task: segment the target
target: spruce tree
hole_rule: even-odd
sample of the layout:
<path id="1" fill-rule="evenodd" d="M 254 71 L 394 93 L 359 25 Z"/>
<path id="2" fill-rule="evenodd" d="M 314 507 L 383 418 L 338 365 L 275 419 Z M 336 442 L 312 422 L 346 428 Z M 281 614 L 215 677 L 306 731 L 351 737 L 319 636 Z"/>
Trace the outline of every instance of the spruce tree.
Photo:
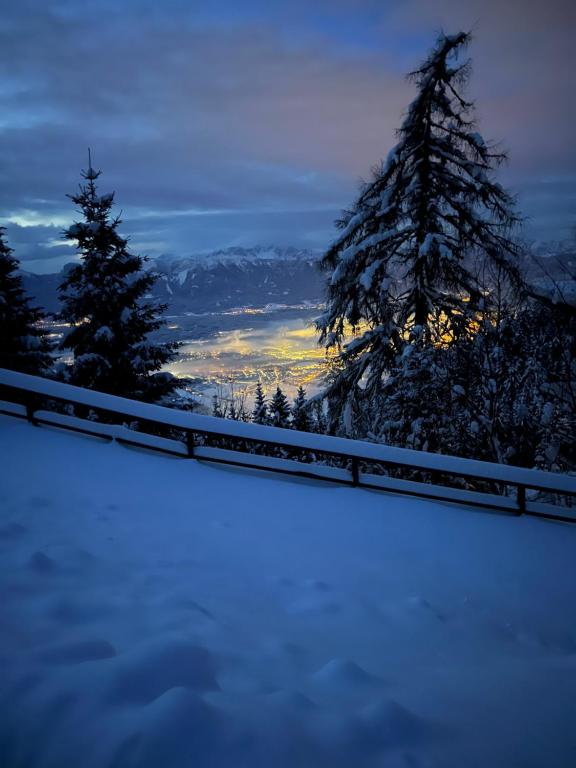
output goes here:
<path id="1" fill-rule="evenodd" d="M 286 396 L 278 385 L 270 404 L 270 425 L 278 427 L 285 428 L 289 428 L 290 407 Z"/>
<path id="2" fill-rule="evenodd" d="M 93 169 L 90 162 L 88 170 L 81 172 L 86 184 L 81 184 L 77 194 L 69 196 L 83 215 L 83 220 L 74 224 L 64 232 L 66 239 L 75 241 L 82 261 L 69 271 L 60 288 L 62 307 L 61 317 L 72 325 L 62 343 L 62 348 L 73 350 L 74 359 L 67 375 L 70 383 L 122 396 L 152 401 L 158 400 L 175 388 L 176 379 L 168 373 L 157 373 L 170 359 L 176 344 L 153 344 L 147 336 L 163 324 L 159 317 L 166 306 L 155 304 L 145 299 L 156 278 L 152 273 L 143 271 L 144 259 L 129 252 L 128 241 L 119 234 L 120 217 L 112 217 L 113 193 L 101 195 L 97 192 L 96 182 L 101 172 Z"/>
<path id="3" fill-rule="evenodd" d="M 5 242 L 5 229 L 0 226 L 0 367 L 35 375 L 44 375 L 53 361 L 49 353 L 50 347 L 46 335 L 38 325 L 44 316 L 40 310 L 30 305 L 30 301 L 22 287 L 22 278 L 17 274 L 18 262 L 12 255 L 13 251 Z"/>
<path id="4" fill-rule="evenodd" d="M 306 393 L 302 385 L 297 390 L 297 396 L 294 401 L 291 411 L 291 422 L 293 429 L 301 431 L 310 431 L 311 427 L 311 419 L 307 407 Z"/>
<path id="5" fill-rule="evenodd" d="M 320 397 L 314 399 L 312 405 L 312 416 L 311 431 L 320 434 L 326 434 L 328 431 L 328 427 L 324 409 L 324 403 Z"/>
<path id="6" fill-rule="evenodd" d="M 222 407 L 220 397 L 215 393 L 212 398 L 212 416 L 220 418 L 225 418 L 225 413 Z"/>
<path id="7" fill-rule="evenodd" d="M 268 424 L 268 407 L 260 380 L 258 381 L 256 389 L 254 408 L 252 415 L 252 422 L 259 424 Z"/>
<path id="8" fill-rule="evenodd" d="M 518 248 L 509 237 L 518 221 L 510 195 L 493 179 L 493 171 L 506 158 L 476 132 L 472 103 L 462 95 L 469 76 L 469 61 L 459 63 L 457 59 L 470 40 L 468 33 L 441 36 L 423 65 L 409 75 L 419 90 L 398 132 L 398 144 L 364 187 L 353 206 L 336 225 L 343 230 L 323 258 L 322 267 L 330 273 L 326 313 L 317 321 L 321 343 L 338 351 L 331 382 L 325 393 L 329 403 L 332 430 L 364 411 L 362 400 L 374 403 L 389 372 L 407 344 L 442 345 L 468 335 L 488 302 L 469 262 L 473 256 L 500 268 L 517 287 L 521 284 L 517 267 Z M 357 337 L 345 346 L 348 331 L 356 331 Z"/>
<path id="9" fill-rule="evenodd" d="M 229 404 L 229 415 L 228 417 L 232 420 L 241 420 L 241 413 L 237 407 L 234 397 L 231 397 Z"/>

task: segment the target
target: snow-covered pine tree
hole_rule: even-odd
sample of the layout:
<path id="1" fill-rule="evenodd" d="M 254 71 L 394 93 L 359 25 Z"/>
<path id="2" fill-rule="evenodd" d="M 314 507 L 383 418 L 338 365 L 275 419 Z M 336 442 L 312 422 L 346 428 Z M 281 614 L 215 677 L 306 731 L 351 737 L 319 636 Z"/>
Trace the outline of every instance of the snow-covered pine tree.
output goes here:
<path id="1" fill-rule="evenodd" d="M 410 335 L 403 354 L 397 356 L 388 376 L 383 382 L 377 408 L 366 409 L 368 418 L 364 421 L 357 419 L 356 423 L 360 422 L 360 432 L 365 431 L 383 442 L 408 448 L 453 453 L 447 448 L 450 444 L 451 407 L 452 397 L 448 349 L 431 345 L 426 346 L 414 335 L 419 331 L 414 331 Z"/>
<path id="2" fill-rule="evenodd" d="M 547 303 L 536 299 L 526 301 L 513 312 L 505 315 L 499 323 L 486 323 L 474 340 L 472 354 L 467 356 L 466 367 L 469 383 L 466 389 L 466 403 L 478 424 L 482 447 L 489 460 L 559 471 L 572 471 L 576 460 L 576 308 L 567 302 Z"/>
<path id="3" fill-rule="evenodd" d="M 320 434 L 326 434 L 328 431 L 328 426 L 325 411 L 325 404 L 323 399 L 314 397 L 311 403 L 311 431 Z"/>
<path id="4" fill-rule="evenodd" d="M 291 411 L 291 425 L 295 430 L 304 431 L 311 431 L 311 418 L 307 406 L 306 393 L 304 387 L 300 386 L 297 392 L 297 396 L 294 401 Z"/>
<path id="5" fill-rule="evenodd" d="M 5 242 L 5 229 L 0 226 L 0 367 L 35 375 L 44 375 L 53 362 L 49 353 L 50 346 L 45 333 L 38 327 L 38 323 L 43 317 L 43 313 L 37 308 L 31 306 L 29 298 L 23 289 L 21 277 L 17 274 L 18 262 L 12 255 L 13 251 Z"/>
<path id="6" fill-rule="evenodd" d="M 458 63 L 458 57 L 470 40 L 469 34 L 461 33 L 451 36 L 441 35 L 424 64 L 408 76 L 419 89 L 398 133 L 399 142 L 363 189 L 353 206 L 336 225 L 343 230 L 323 258 L 322 267 L 331 273 L 328 289 L 326 313 L 317 320 L 321 343 L 338 351 L 331 383 L 324 392 L 329 405 L 332 431 L 365 410 L 362 401 L 375 402 L 384 379 L 407 344 L 410 331 L 416 327 L 415 337 L 424 345 L 445 343 L 468 334 L 473 320 L 485 306 L 487 300 L 466 261 L 473 254 L 499 266 L 515 284 L 521 283 L 516 265 L 518 250 L 509 235 L 518 221 L 511 196 L 493 179 L 493 171 L 506 157 L 485 142 L 476 131 L 472 111 L 474 105 L 461 94 L 469 75 L 469 61 Z M 350 327 L 359 335 L 345 346 L 345 337 Z"/>
<path id="7" fill-rule="evenodd" d="M 285 428 L 289 428 L 290 406 L 286 396 L 278 385 L 276 391 L 270 403 L 270 424 L 277 427 Z"/>
<path id="8" fill-rule="evenodd" d="M 242 414 L 241 410 L 237 406 L 234 397 L 232 397 L 229 402 L 228 418 L 232 420 L 242 420 Z"/>
<path id="9" fill-rule="evenodd" d="M 225 409 L 223 409 L 220 398 L 217 394 L 214 394 L 212 398 L 212 416 L 220 418 L 225 418 Z"/>
<path id="10" fill-rule="evenodd" d="M 252 422 L 259 424 L 268 424 L 268 407 L 261 383 L 259 380 L 256 387 L 254 406 L 252 417 Z"/>
<path id="11" fill-rule="evenodd" d="M 123 396 L 152 401 L 158 400 L 175 388 L 176 378 L 167 373 L 156 373 L 172 356 L 176 344 L 153 344 L 147 336 L 162 325 L 160 316 L 165 307 L 145 299 L 156 278 L 152 272 L 143 271 L 144 259 L 128 252 L 128 241 L 119 234 L 120 218 L 111 216 L 114 193 L 98 195 L 96 182 L 101 172 L 93 169 L 90 161 L 88 170 L 81 172 L 86 184 L 81 184 L 78 194 L 69 196 L 83 214 L 83 221 L 74 224 L 63 233 L 66 239 L 76 242 L 82 261 L 68 272 L 60 288 L 62 307 L 61 318 L 72 324 L 62 343 L 62 348 L 72 350 L 74 354 L 73 364 L 67 373 L 68 380 L 78 385 Z"/>

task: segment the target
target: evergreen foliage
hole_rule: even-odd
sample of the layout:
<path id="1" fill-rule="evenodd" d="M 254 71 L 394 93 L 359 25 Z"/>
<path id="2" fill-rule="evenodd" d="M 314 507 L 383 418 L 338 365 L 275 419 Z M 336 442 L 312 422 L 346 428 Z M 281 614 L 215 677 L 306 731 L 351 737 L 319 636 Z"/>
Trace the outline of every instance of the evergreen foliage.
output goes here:
<path id="1" fill-rule="evenodd" d="M 111 216 L 114 194 L 98 195 L 96 182 L 101 173 L 90 166 L 81 175 L 86 183 L 80 185 L 79 193 L 69 196 L 83 214 L 83 221 L 73 224 L 64 234 L 67 239 L 76 242 L 82 262 L 69 271 L 60 288 L 62 303 L 61 317 L 72 326 L 62 342 L 62 348 L 73 350 L 74 361 L 67 373 L 68 380 L 78 385 L 123 396 L 152 401 L 158 400 L 176 387 L 176 379 L 169 374 L 157 373 L 170 359 L 176 344 L 153 344 L 147 337 L 162 325 L 160 316 L 165 307 L 153 304 L 145 299 L 156 278 L 152 273 L 143 271 L 143 259 L 128 252 L 128 241 L 119 234 L 120 218 Z"/>
<path id="2" fill-rule="evenodd" d="M 252 415 L 252 422 L 259 424 L 265 424 L 269 423 L 268 416 L 268 407 L 261 383 L 259 380 L 256 389 L 254 407 Z"/>
<path id="3" fill-rule="evenodd" d="M 311 427 L 311 431 L 320 434 L 326 434 L 328 431 L 328 425 L 325 413 L 324 403 L 321 398 L 314 398 L 314 400 L 311 404 L 311 414 L 312 420 Z"/>
<path id="4" fill-rule="evenodd" d="M 520 307 L 504 316 L 498 324 L 486 323 L 471 345 L 471 351 L 466 357 L 467 366 L 463 371 L 469 383 L 461 405 L 467 421 L 470 413 L 478 426 L 479 437 L 475 453 L 491 460 L 551 470 L 573 470 L 576 463 L 576 309 L 569 304 L 561 302 L 550 305 L 538 300 L 523 301 Z"/>
<path id="5" fill-rule="evenodd" d="M 307 406 L 306 393 L 302 385 L 297 390 L 297 396 L 294 401 L 291 411 L 291 424 L 294 429 L 301 431 L 311 431 L 312 421 Z"/>
<path id="6" fill-rule="evenodd" d="M 220 418 L 223 418 L 225 415 L 224 411 L 222 407 L 221 401 L 218 395 L 214 393 L 212 400 L 212 416 Z"/>
<path id="7" fill-rule="evenodd" d="M 573 470 L 576 463 L 576 309 L 568 304 L 547 304 L 537 300 L 528 300 L 509 307 L 497 321 L 485 321 L 473 336 L 448 346 L 440 347 L 406 346 L 410 353 L 399 358 L 363 426 L 372 437 L 385 443 L 502 463 L 559 471 Z"/>
<path id="8" fill-rule="evenodd" d="M 17 274 L 18 262 L 12 255 L 13 251 L 5 242 L 5 229 L 0 226 L 0 367 L 35 375 L 44 375 L 51 366 L 52 359 L 49 353 L 50 347 L 46 335 L 38 325 L 44 316 L 40 310 L 30 305 L 30 301 L 22 287 L 21 277 Z"/>
<path id="9" fill-rule="evenodd" d="M 270 403 L 270 420 L 269 422 L 272 426 L 284 428 L 289 428 L 290 406 L 287 398 L 279 386 L 278 386 L 274 395 Z"/>
<path id="10" fill-rule="evenodd" d="M 232 397 L 228 404 L 228 416 L 231 420 L 240 421 L 249 421 L 249 414 L 246 414 L 245 408 L 242 400 L 238 401 L 235 397 Z"/>
<path id="11" fill-rule="evenodd" d="M 364 409 L 363 401 L 371 402 L 381 395 L 384 379 L 399 363 L 407 344 L 425 348 L 467 337 L 481 314 L 486 312 L 488 300 L 467 260 L 474 256 L 500 268 L 515 287 L 521 284 L 516 263 L 519 249 L 509 237 L 518 220 L 513 208 L 513 200 L 493 178 L 493 171 L 506 157 L 485 142 L 475 129 L 472 103 L 461 94 L 469 76 L 469 62 L 458 63 L 458 56 L 469 41 L 469 34 L 462 33 L 452 36 L 441 36 L 424 64 L 409 76 L 419 90 L 399 131 L 399 141 L 350 209 L 337 224 L 342 231 L 323 259 L 322 267 L 330 273 L 326 312 L 318 321 L 321 344 L 339 351 L 327 392 L 332 430 L 354 431 L 354 425 Z M 346 334 L 354 329 L 358 337 L 344 346 Z"/>

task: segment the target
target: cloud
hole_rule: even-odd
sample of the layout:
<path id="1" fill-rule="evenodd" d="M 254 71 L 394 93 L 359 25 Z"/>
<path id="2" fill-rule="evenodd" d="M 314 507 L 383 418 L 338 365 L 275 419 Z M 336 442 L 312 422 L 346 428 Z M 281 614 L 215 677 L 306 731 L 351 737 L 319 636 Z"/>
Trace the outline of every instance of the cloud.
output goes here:
<path id="1" fill-rule="evenodd" d="M 158 249 L 191 251 L 211 242 L 216 247 L 243 240 L 270 242 L 272 238 L 325 245 L 330 236 L 327 219 L 353 198 L 358 180 L 387 152 L 413 91 L 402 75 L 423 56 L 438 28 L 474 27 L 472 94 L 478 99 L 482 131 L 510 147 L 511 163 L 503 178 L 522 193 L 552 173 L 573 175 L 576 170 L 576 102 L 569 98 L 575 61 L 571 37 L 573 6 L 560 2 L 473 0 L 464 4 L 453 0 L 378 3 L 371 0 L 322 0 L 317 4 L 255 1 L 218 3 L 129 1 L 22 0 L 5 11 L 0 32 L 0 65 L 6 74 L 0 82 L 0 216 L 18 220 L 34 211 L 43 223 L 74 218 L 73 206 L 64 196 L 76 189 L 89 145 L 103 171 L 102 188 L 116 190 L 118 205 L 124 210 L 125 228 L 134 227 L 134 241 Z M 560 204 L 567 216 L 552 227 L 568 226 L 569 208 Z M 148 218 L 145 240 L 139 234 L 140 221 Z M 18 256 L 32 258 L 27 245 Z"/>
<path id="2" fill-rule="evenodd" d="M 67 243 L 62 241 L 62 227 L 52 224 L 33 224 L 28 221 L 25 226 L 7 218 L 1 221 L 6 230 L 6 240 L 22 264 L 23 268 L 29 271 L 46 272 L 57 272 L 66 264 L 76 259 L 75 252 Z"/>

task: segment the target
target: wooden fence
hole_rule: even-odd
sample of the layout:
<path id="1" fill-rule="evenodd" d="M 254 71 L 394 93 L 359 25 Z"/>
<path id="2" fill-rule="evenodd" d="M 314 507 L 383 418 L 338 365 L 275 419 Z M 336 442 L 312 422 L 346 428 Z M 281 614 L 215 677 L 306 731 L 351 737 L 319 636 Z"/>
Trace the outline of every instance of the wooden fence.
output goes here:
<path id="1" fill-rule="evenodd" d="M 221 419 L 127 399 L 21 373 L 0 369 L 0 413 L 25 418 L 35 425 L 43 424 L 189 458 L 278 472 L 443 501 L 576 523 L 576 477 L 371 443 L 367 442 Z"/>

